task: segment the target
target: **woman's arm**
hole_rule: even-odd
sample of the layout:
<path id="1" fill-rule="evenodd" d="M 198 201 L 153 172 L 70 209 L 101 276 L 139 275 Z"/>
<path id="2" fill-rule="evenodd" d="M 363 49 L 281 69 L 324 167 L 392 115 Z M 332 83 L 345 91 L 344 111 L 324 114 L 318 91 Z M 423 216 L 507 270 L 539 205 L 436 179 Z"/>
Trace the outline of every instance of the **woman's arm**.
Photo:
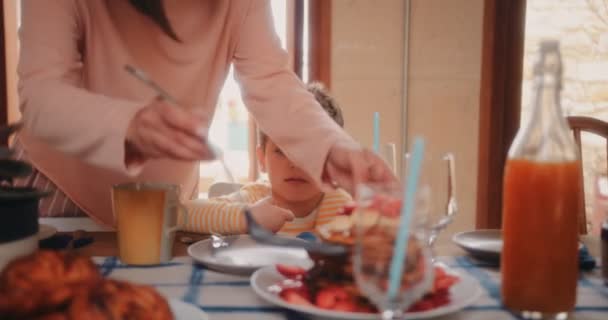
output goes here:
<path id="1" fill-rule="evenodd" d="M 235 69 L 242 88 L 245 103 L 256 119 L 261 129 L 286 153 L 287 157 L 304 170 L 321 186 L 325 161 L 332 146 L 340 141 L 346 144 L 356 144 L 323 110 L 297 77 L 287 66 L 288 58 L 286 53 L 280 46 L 280 42 L 274 31 L 269 1 L 254 0 L 242 24 L 234 56 Z"/>
<path id="2" fill-rule="evenodd" d="M 70 0 L 40 1 L 22 0 L 22 22 L 20 30 L 20 59 L 18 68 L 20 97 L 22 117 L 27 133 L 42 140 L 54 148 L 66 153 L 76 156 L 91 164 L 126 172 L 125 161 L 125 136 L 130 121 L 138 110 L 144 103 L 109 97 L 87 91 L 83 86 L 83 69 L 84 63 L 82 55 L 84 35 L 83 24 L 76 6 L 76 1 Z"/>
<path id="3" fill-rule="evenodd" d="M 139 170 L 127 170 L 127 165 L 133 169 L 140 166 L 146 159 L 165 158 L 183 161 L 195 161 L 215 157 L 199 132 L 205 117 L 195 116 L 185 110 L 171 106 L 160 100 L 136 102 L 94 93 L 84 88 L 84 75 L 90 68 L 85 67 L 87 62 L 81 54 L 87 50 L 84 37 L 87 28 L 96 28 L 93 24 L 84 22 L 95 17 L 82 17 L 86 14 L 95 15 L 84 7 L 91 2 L 69 0 L 43 1 L 26 0 L 23 4 L 23 24 L 21 32 L 21 59 L 19 67 L 21 107 L 26 131 L 56 149 L 94 165 L 134 174 Z M 111 54 L 111 48 L 106 48 L 106 53 Z"/>

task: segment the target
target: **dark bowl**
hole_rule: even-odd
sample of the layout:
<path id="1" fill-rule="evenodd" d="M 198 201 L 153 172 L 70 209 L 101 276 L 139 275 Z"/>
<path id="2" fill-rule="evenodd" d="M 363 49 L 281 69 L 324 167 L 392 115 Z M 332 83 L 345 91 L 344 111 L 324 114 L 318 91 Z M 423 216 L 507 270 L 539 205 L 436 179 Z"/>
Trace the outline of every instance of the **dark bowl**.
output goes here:
<path id="1" fill-rule="evenodd" d="M 20 178 L 29 176 L 33 171 L 32 167 L 27 163 L 23 161 L 11 159 L 0 159 L 0 181 L 3 180 L 11 181 L 15 178 Z"/>
<path id="2" fill-rule="evenodd" d="M 0 243 L 10 242 L 28 237 L 34 235 L 38 232 L 38 212 L 39 200 L 50 193 L 31 188 L 23 187 L 0 186 L 0 219 L 3 223 L 0 223 Z"/>

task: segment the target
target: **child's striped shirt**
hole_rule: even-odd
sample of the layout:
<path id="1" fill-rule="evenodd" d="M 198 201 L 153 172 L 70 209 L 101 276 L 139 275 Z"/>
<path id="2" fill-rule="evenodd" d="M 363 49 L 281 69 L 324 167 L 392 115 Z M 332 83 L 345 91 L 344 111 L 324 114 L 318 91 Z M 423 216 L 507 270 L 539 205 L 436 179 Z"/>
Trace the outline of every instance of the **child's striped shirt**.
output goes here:
<path id="1" fill-rule="evenodd" d="M 190 232 L 228 234 L 239 234 L 246 233 L 246 225 L 243 215 L 245 207 L 271 195 L 271 187 L 265 183 L 252 183 L 244 186 L 239 191 L 229 195 L 217 198 L 193 200 L 186 203 L 187 213 L 187 220 L 183 229 Z M 318 207 L 306 217 L 298 218 L 286 223 L 278 233 L 289 235 L 295 235 L 307 231 L 314 231 L 316 227 L 323 225 L 331 221 L 335 216 L 340 215 L 342 208 L 352 200 L 351 196 L 343 190 L 337 189 L 325 193 Z"/>

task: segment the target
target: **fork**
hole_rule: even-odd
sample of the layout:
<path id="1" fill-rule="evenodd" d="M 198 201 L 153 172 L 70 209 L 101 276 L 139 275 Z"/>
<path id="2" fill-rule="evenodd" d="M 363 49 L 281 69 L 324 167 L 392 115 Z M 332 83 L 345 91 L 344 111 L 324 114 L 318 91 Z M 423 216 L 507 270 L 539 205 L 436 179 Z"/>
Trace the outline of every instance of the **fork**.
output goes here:
<path id="1" fill-rule="evenodd" d="M 304 241 L 300 239 L 275 236 L 275 234 L 258 224 L 253 217 L 249 209 L 245 209 L 245 213 L 247 224 L 248 232 L 253 239 L 261 243 L 283 247 L 300 248 L 305 250 L 310 253 L 314 253 L 331 256 L 337 256 L 346 254 L 348 251 L 346 247 L 341 245 L 316 242 Z"/>

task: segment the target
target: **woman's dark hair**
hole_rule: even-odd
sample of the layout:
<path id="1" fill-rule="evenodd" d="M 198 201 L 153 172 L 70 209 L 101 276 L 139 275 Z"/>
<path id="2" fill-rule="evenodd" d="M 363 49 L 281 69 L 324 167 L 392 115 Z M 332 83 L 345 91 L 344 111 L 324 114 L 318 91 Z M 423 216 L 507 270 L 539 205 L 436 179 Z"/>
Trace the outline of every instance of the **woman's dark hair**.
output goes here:
<path id="1" fill-rule="evenodd" d="M 147 16 L 153 20 L 166 34 L 174 40 L 180 42 L 180 40 L 176 34 L 171 26 L 169 21 L 167 17 L 161 0 L 130 0 L 131 5 L 132 5 L 141 13 Z"/>

